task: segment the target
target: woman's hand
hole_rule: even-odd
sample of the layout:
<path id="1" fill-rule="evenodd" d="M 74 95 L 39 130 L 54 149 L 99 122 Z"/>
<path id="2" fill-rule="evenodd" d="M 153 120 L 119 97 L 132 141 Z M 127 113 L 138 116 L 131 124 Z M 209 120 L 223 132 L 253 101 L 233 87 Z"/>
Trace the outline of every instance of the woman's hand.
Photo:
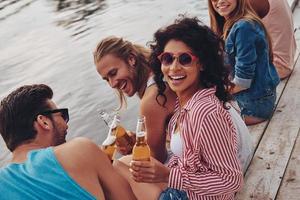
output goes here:
<path id="1" fill-rule="evenodd" d="M 232 88 L 231 88 L 230 92 L 231 94 L 235 94 L 241 91 L 248 89 L 248 88 L 241 87 L 241 86 L 236 85 Z"/>
<path id="2" fill-rule="evenodd" d="M 116 142 L 117 151 L 123 155 L 126 155 L 131 154 L 133 147 L 134 146 L 136 137 L 135 134 L 129 131 L 126 131 L 127 135 L 130 137 L 130 141 L 125 143 L 126 142 L 119 141 L 117 137 Z"/>
<path id="3" fill-rule="evenodd" d="M 130 163 L 130 171 L 134 180 L 138 182 L 146 182 L 151 183 L 164 182 L 168 182 L 170 170 L 169 168 L 161 163 L 157 160 L 152 157 L 151 156 L 151 161 L 136 161 L 132 160 Z"/>

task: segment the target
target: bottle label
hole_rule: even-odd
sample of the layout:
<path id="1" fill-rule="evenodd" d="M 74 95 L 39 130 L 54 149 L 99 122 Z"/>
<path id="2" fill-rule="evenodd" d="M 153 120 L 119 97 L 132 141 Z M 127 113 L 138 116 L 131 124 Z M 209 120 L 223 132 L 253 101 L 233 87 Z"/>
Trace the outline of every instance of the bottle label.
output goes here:
<path id="1" fill-rule="evenodd" d="M 116 140 L 116 136 L 112 135 L 108 135 L 108 137 L 103 141 L 102 145 L 105 146 L 113 144 Z"/>
<path id="2" fill-rule="evenodd" d="M 117 127 L 117 125 L 115 121 L 113 121 L 109 126 L 110 129 L 113 129 Z"/>
<path id="3" fill-rule="evenodd" d="M 147 134 L 146 133 L 145 131 L 139 131 L 137 132 L 136 133 L 136 137 L 143 137 Z"/>
<path id="4" fill-rule="evenodd" d="M 126 132 L 126 131 L 122 126 L 118 125 L 116 128 L 116 136 L 117 138 L 121 137 L 125 135 L 127 135 Z"/>
<path id="5" fill-rule="evenodd" d="M 150 161 L 150 149 L 148 145 L 146 144 L 142 145 L 138 145 L 136 144 L 133 149 L 132 154 L 132 158 L 133 160 L 146 161 Z"/>

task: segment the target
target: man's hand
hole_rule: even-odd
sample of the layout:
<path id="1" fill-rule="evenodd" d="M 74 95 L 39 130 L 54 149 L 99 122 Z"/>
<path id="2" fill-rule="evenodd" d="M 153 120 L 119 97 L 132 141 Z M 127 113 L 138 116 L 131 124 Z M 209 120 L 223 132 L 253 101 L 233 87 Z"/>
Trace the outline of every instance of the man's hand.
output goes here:
<path id="1" fill-rule="evenodd" d="M 124 145 L 124 142 L 122 142 L 118 141 L 118 137 L 116 140 L 117 151 L 121 153 L 122 155 L 126 155 L 131 154 L 133 147 L 135 143 L 136 138 L 135 134 L 130 131 L 126 131 L 127 135 L 130 137 L 130 141 L 125 143 Z"/>

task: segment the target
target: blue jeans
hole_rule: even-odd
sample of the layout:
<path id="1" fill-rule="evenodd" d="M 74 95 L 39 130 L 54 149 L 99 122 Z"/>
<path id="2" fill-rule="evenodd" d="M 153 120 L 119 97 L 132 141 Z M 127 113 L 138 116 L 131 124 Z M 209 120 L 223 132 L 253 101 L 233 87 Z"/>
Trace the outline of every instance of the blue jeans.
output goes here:
<path id="1" fill-rule="evenodd" d="M 167 188 L 167 189 L 163 191 L 160 195 L 158 200 L 188 200 L 188 198 L 186 192 L 182 191 L 172 188 Z"/>
<path id="2" fill-rule="evenodd" d="M 276 97 L 276 89 L 270 90 L 272 89 L 268 90 L 267 90 L 266 94 L 262 97 L 255 99 L 250 99 L 248 95 L 242 92 L 240 93 L 235 94 L 234 97 L 238 104 L 241 110 L 241 114 L 243 117 L 246 116 L 251 116 L 264 119 L 269 119 L 272 115 L 275 107 Z"/>

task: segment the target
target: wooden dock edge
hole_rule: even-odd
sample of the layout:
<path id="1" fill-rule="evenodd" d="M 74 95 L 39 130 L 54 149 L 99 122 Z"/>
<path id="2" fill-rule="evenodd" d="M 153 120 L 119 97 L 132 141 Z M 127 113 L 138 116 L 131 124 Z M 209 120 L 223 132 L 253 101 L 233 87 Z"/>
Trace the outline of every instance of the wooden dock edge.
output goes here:
<path id="1" fill-rule="evenodd" d="M 292 74 L 288 79 L 281 82 L 277 90 L 278 97 L 276 110 L 271 120 L 258 125 L 249 127 L 251 134 L 253 137 L 253 144 L 255 151 L 252 161 L 245 175 L 245 184 L 243 189 L 237 194 L 236 199 L 242 200 L 246 199 L 273 200 L 273 199 L 284 200 L 300 199 L 300 135 L 300 122 L 299 118 L 300 114 L 299 96 L 300 92 L 300 63 L 299 52 L 300 42 L 298 39 L 297 44 L 298 48 L 295 57 L 294 69 Z M 292 11 L 297 7 L 298 0 L 289 1 Z M 296 33 L 298 37 L 295 38 L 300 38 L 300 29 Z"/>

